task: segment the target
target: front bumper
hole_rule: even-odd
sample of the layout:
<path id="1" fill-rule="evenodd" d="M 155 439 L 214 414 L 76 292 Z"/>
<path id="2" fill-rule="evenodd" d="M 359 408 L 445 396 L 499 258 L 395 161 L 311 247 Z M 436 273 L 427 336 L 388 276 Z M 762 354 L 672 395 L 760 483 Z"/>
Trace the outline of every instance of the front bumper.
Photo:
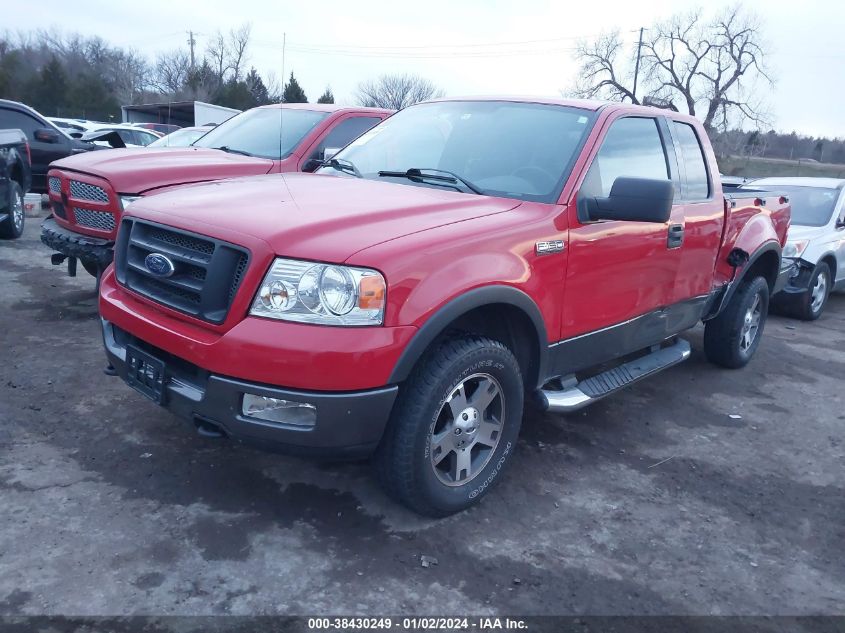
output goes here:
<path id="1" fill-rule="evenodd" d="M 42 224 L 41 241 L 50 248 L 68 257 L 73 257 L 96 264 L 102 269 L 112 262 L 114 242 L 110 240 L 83 235 L 59 226 L 53 217 L 49 217 Z"/>
<path id="2" fill-rule="evenodd" d="M 351 392 L 327 392 L 298 390 L 241 380 L 210 372 L 143 341 L 103 319 L 103 336 L 107 357 L 119 376 L 126 382 L 128 373 L 126 363 L 127 345 L 131 345 L 164 362 L 166 370 L 162 405 L 169 411 L 201 428 L 211 425 L 233 439 L 272 450 L 336 458 L 364 458 L 374 451 L 386 426 L 398 390 L 397 386 Z M 306 428 L 260 420 L 242 414 L 242 401 L 245 393 L 316 405 L 316 425 Z"/>
<path id="3" fill-rule="evenodd" d="M 789 286 L 793 278 L 798 274 L 799 268 L 798 263 L 794 260 L 787 258 L 782 258 L 780 270 L 773 289 L 773 294 L 777 294 L 779 293 Z"/>
<path id="4" fill-rule="evenodd" d="M 774 306 L 781 308 L 799 307 L 809 289 L 810 282 L 815 268 L 815 266 L 803 260 L 784 259 L 784 262 L 789 262 L 789 266 L 788 273 L 783 284 L 775 289 L 776 293 L 772 300 Z"/>

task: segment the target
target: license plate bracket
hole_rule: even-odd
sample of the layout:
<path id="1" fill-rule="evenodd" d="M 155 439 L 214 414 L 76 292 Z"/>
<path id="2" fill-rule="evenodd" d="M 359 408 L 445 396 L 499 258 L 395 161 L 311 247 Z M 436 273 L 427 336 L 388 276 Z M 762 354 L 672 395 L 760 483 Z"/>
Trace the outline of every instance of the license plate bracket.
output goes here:
<path id="1" fill-rule="evenodd" d="M 131 345 L 126 346 L 126 382 L 137 391 L 162 406 L 165 401 L 166 391 L 165 387 L 167 382 L 165 363 L 145 352 Z"/>

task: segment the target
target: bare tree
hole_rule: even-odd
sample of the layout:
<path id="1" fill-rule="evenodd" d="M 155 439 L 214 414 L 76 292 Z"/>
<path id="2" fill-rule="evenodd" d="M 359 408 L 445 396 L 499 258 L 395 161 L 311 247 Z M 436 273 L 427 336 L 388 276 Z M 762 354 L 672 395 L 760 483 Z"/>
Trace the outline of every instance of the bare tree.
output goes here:
<path id="1" fill-rule="evenodd" d="M 415 75 L 405 74 L 389 74 L 382 76 L 375 80 L 364 81 L 358 84 L 355 97 L 359 104 L 363 106 L 385 108 L 399 110 L 419 102 L 438 97 L 443 95 L 443 91 L 436 87 L 431 81 Z"/>
<path id="2" fill-rule="evenodd" d="M 232 72 L 233 79 L 236 81 L 240 80 L 241 71 L 246 62 L 246 51 L 249 44 L 251 33 L 251 23 L 243 24 L 238 30 L 232 29 L 229 34 L 229 52 L 230 56 L 229 65 Z"/>
<path id="3" fill-rule="evenodd" d="M 619 59 L 628 53 L 618 30 L 600 36 L 593 42 L 582 41 L 577 44 L 575 55 L 580 63 L 580 67 L 577 73 L 578 79 L 574 88 L 570 91 L 574 96 L 587 99 L 605 99 L 615 101 L 622 101 L 626 99 L 636 104 L 640 104 L 632 90 L 632 70 Z"/>
<path id="4" fill-rule="evenodd" d="M 160 92 L 173 94 L 178 93 L 183 89 L 189 74 L 190 68 L 190 62 L 188 54 L 182 50 L 175 50 L 170 52 L 161 54 L 157 57 L 154 83 L 156 87 Z"/>
<path id="5" fill-rule="evenodd" d="M 220 84 L 224 83 L 227 79 L 240 80 L 242 71 L 247 59 L 247 51 L 251 35 L 251 24 L 247 23 L 237 29 L 233 29 L 226 35 L 219 31 L 212 37 L 206 49 L 206 56 L 217 77 Z"/>
<path id="6" fill-rule="evenodd" d="M 219 83 L 223 83 L 225 74 L 229 69 L 228 63 L 229 57 L 229 49 L 228 44 L 223 34 L 218 30 L 210 40 L 206 49 L 206 57 L 217 78 Z"/>
<path id="7" fill-rule="evenodd" d="M 763 64 L 765 55 L 759 22 L 755 16 L 744 12 L 738 5 L 710 21 L 703 21 L 701 10 L 683 15 L 677 15 L 648 29 L 648 36 L 644 39 L 640 71 L 643 78 L 642 96 L 635 95 L 632 84 L 634 55 L 624 44 L 618 32 L 603 35 L 594 41 L 580 43 L 575 54 L 580 63 L 578 84 L 572 92 L 578 96 L 648 103 L 683 111 L 699 117 L 708 129 L 725 129 L 731 121 L 748 120 L 760 125 L 768 123 L 765 105 L 755 96 L 754 86 L 758 80 L 772 85 L 771 76 Z"/>

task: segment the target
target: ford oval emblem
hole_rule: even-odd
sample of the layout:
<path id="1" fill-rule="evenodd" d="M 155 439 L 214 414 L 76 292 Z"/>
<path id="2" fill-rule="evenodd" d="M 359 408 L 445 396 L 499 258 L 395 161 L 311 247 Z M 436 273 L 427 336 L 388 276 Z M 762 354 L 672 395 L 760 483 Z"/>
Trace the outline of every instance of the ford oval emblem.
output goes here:
<path id="1" fill-rule="evenodd" d="M 158 277 L 169 277 L 175 272 L 175 267 L 172 261 L 165 255 L 158 253 L 151 253 L 145 257 L 144 263 L 149 272 Z"/>

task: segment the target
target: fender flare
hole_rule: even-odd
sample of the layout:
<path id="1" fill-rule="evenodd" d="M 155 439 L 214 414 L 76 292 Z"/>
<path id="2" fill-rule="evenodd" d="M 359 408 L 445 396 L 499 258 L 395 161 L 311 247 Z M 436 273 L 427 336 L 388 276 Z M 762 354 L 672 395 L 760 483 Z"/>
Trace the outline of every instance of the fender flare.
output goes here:
<path id="1" fill-rule="evenodd" d="M 440 308 L 428 318 L 404 349 L 392 371 L 388 383 L 393 384 L 404 381 L 409 375 L 417 362 L 436 338 L 442 334 L 450 324 L 458 318 L 474 309 L 493 304 L 508 304 L 520 309 L 530 320 L 534 327 L 538 342 L 538 380 L 543 380 L 548 354 L 548 341 L 545 324 L 539 308 L 530 296 L 518 289 L 511 286 L 499 285 L 488 285 L 471 290 L 454 298 Z"/>
<path id="2" fill-rule="evenodd" d="M 775 273 L 775 282 L 780 269 L 780 263 L 782 260 L 782 251 L 780 245 L 776 242 L 767 242 L 753 253 L 748 260 L 735 280 L 729 286 L 721 303 L 720 308 L 717 314 L 721 313 L 725 306 L 729 303 L 737 289 L 745 279 L 756 262 L 766 253 L 773 252 L 777 255 L 779 264 L 778 269 Z"/>

